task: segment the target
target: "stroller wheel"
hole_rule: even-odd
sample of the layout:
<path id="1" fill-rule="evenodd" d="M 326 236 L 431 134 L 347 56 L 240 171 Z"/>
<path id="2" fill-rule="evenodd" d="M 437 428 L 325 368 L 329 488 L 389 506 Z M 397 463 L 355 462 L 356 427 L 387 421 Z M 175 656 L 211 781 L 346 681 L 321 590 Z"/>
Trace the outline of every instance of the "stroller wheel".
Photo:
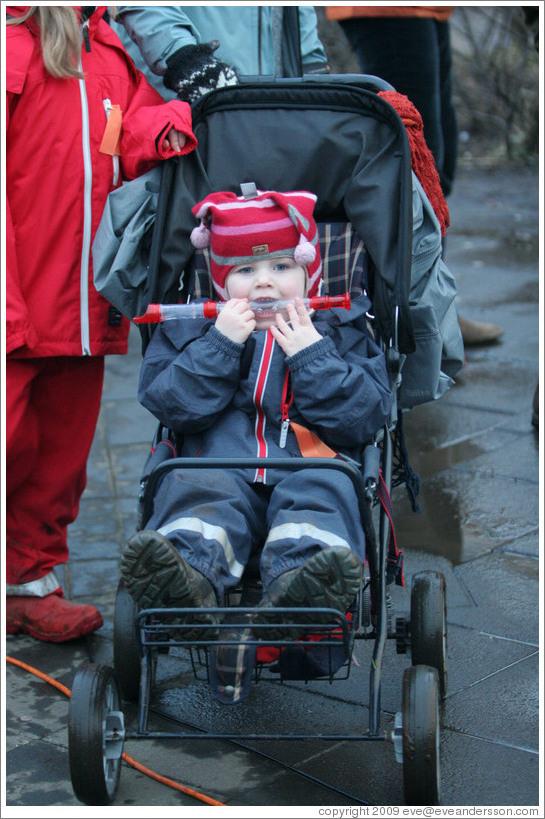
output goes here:
<path id="1" fill-rule="evenodd" d="M 137 604 L 130 595 L 121 579 L 118 585 L 115 602 L 113 637 L 113 651 L 114 667 L 123 697 L 130 702 L 138 702 L 142 661 L 142 657 L 135 622 L 139 609 Z"/>
<path id="2" fill-rule="evenodd" d="M 360 593 L 361 618 L 361 625 L 362 631 L 366 634 L 371 634 L 376 626 L 376 619 L 372 614 L 372 605 L 370 583 L 362 584 L 362 586 Z"/>
<path id="3" fill-rule="evenodd" d="M 438 675 L 436 669 L 425 666 L 413 666 L 405 670 L 403 678 L 402 721 L 403 776 L 405 805 L 439 805 L 441 797 L 440 789 L 440 748 Z"/>
<path id="4" fill-rule="evenodd" d="M 446 665 L 447 647 L 446 588 L 445 577 L 440 573 L 431 571 L 419 572 L 414 576 L 411 594 L 411 622 L 410 627 L 412 664 L 431 666 L 437 670 L 439 678 L 439 687 L 441 700 L 445 698 L 447 689 L 447 669 Z"/>
<path id="5" fill-rule="evenodd" d="M 108 805 L 114 800 L 119 781 L 125 733 L 123 713 L 120 709 L 120 694 L 113 669 L 108 666 L 99 664 L 90 664 L 79 669 L 74 679 L 69 706 L 68 725 L 69 757 L 71 780 L 75 795 L 82 802 L 89 805 Z"/>

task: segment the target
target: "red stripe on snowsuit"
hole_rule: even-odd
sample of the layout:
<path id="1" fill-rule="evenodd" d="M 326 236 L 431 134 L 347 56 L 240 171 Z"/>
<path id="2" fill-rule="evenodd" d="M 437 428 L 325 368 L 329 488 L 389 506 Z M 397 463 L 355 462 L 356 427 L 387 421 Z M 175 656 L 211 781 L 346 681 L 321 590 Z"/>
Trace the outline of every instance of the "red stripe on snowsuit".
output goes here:
<path id="1" fill-rule="evenodd" d="M 262 408 L 262 399 L 264 394 L 272 360 L 272 354 L 275 342 L 271 332 L 267 331 L 265 343 L 259 367 L 254 394 L 254 402 L 257 411 L 256 418 L 255 429 L 257 444 L 257 457 L 266 457 L 268 450 L 265 438 L 265 428 L 266 422 L 265 415 Z M 265 482 L 265 469 L 259 468 L 255 473 L 254 482 Z"/>

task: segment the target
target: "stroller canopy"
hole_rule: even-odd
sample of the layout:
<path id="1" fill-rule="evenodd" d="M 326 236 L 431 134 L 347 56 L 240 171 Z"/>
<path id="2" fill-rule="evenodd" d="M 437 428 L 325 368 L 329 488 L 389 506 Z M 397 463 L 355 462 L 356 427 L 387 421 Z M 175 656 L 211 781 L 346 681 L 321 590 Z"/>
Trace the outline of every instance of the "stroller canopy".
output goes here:
<path id="1" fill-rule="evenodd" d="M 259 189 L 288 190 L 305 189 L 317 194 L 316 220 L 324 222 L 350 222 L 366 246 L 371 262 L 370 292 L 380 335 L 387 341 L 396 334 L 400 353 L 414 351 L 414 337 L 408 302 L 411 267 L 412 202 L 410 148 L 405 128 L 395 109 L 378 95 L 365 78 L 349 76 L 343 82 L 343 76 L 308 80 L 285 80 L 248 83 L 207 94 L 193 109 L 193 127 L 199 143 L 197 150 L 180 160 L 165 163 L 154 238 L 155 262 L 151 266 L 149 301 L 178 301 L 180 277 L 195 250 L 188 239 L 196 223 L 190 208 L 212 191 L 229 190 L 239 193 L 242 182 L 254 182 Z"/>

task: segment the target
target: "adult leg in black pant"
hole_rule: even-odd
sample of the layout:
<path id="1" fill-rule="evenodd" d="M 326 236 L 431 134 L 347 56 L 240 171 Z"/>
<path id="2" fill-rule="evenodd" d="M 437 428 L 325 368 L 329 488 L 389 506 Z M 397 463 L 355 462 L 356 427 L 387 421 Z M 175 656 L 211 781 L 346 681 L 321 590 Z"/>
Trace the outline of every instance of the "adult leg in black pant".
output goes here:
<path id="1" fill-rule="evenodd" d="M 434 158 L 445 198 L 451 192 L 455 176 L 458 148 L 458 132 L 456 114 L 452 98 L 452 64 L 449 23 L 427 18 L 388 17 L 374 18 L 364 17 L 339 21 L 358 60 L 363 73 L 379 76 L 391 84 L 395 90 L 407 96 L 420 112 L 424 126 L 424 136 Z M 458 317 L 465 346 L 494 343 L 503 333 L 502 328 L 494 324 L 477 322 Z"/>

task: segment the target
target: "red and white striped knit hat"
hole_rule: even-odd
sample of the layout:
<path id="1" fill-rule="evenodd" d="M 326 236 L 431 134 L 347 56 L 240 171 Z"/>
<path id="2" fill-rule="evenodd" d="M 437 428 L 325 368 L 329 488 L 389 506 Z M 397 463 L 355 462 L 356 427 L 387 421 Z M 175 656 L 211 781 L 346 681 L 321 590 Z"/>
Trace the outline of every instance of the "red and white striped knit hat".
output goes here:
<path id="1" fill-rule="evenodd" d="M 202 223 L 191 232 L 191 241 L 194 246 L 201 249 L 210 246 L 211 275 L 216 289 L 221 298 L 227 299 L 225 284 L 228 273 L 234 267 L 261 258 L 291 256 L 300 265 L 306 268 L 308 281 L 307 296 L 318 294 L 321 279 L 322 267 L 320 255 L 318 231 L 313 216 L 313 212 L 317 197 L 308 191 L 281 192 L 271 191 L 256 191 L 254 186 L 254 193 L 244 197 L 227 191 L 212 193 L 193 208 L 192 212 Z"/>

